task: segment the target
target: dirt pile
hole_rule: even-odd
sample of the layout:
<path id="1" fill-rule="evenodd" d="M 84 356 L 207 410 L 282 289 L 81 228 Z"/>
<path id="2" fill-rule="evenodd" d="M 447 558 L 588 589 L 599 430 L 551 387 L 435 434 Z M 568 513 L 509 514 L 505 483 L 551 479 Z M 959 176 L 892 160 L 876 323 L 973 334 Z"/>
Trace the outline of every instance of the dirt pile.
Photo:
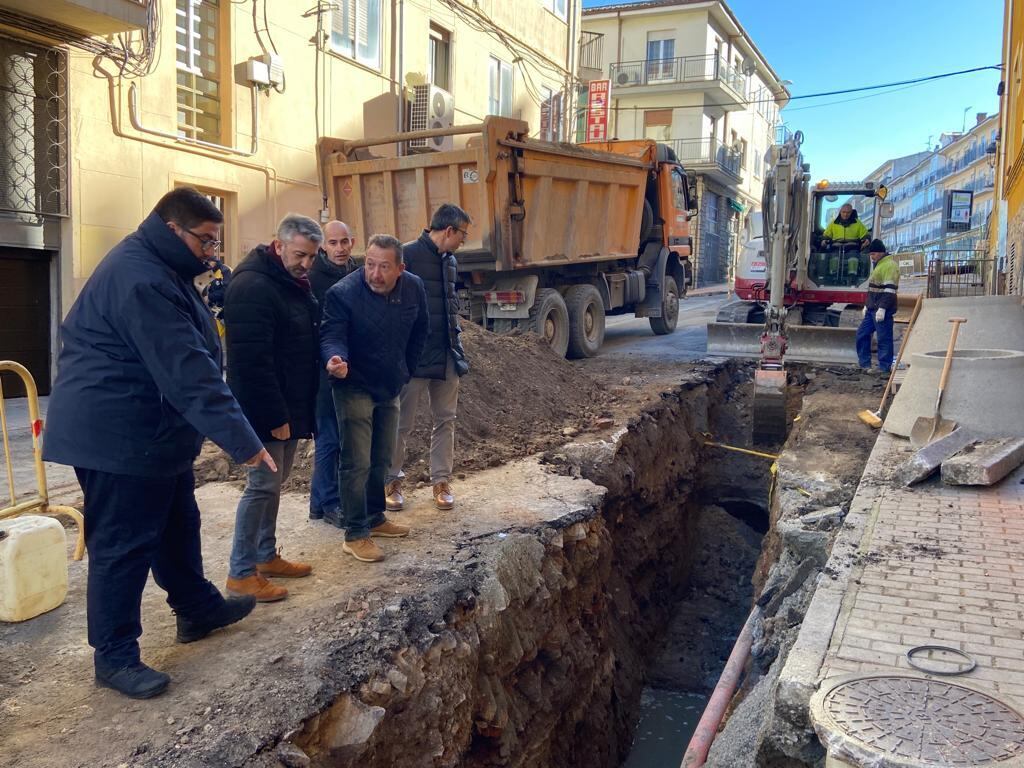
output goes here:
<path id="1" fill-rule="evenodd" d="M 459 414 L 456 424 L 456 474 L 461 474 L 495 466 L 557 445 L 578 434 L 610 426 L 611 404 L 617 399 L 596 379 L 576 364 L 556 356 L 536 334 L 495 335 L 472 323 L 464 323 L 462 336 L 471 371 L 460 381 Z M 418 421 L 408 445 L 407 473 L 413 482 L 428 482 L 429 467 L 430 419 L 426 401 L 421 404 Z M 207 442 L 195 466 L 197 483 L 244 479 L 244 473 L 217 447 Z M 305 440 L 300 446 L 292 473 L 285 490 L 308 491 L 313 465 L 313 443 Z"/>

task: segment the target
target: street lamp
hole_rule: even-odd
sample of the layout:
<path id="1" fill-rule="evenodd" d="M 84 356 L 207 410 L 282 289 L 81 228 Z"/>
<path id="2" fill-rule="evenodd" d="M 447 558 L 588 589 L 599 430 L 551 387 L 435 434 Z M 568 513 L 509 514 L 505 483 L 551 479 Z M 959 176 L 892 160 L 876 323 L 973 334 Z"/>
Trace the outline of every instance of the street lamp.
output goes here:
<path id="1" fill-rule="evenodd" d="M 969 110 L 973 107 L 969 106 L 964 108 L 963 112 L 962 127 L 961 134 L 965 133 L 966 125 L 966 116 Z"/>

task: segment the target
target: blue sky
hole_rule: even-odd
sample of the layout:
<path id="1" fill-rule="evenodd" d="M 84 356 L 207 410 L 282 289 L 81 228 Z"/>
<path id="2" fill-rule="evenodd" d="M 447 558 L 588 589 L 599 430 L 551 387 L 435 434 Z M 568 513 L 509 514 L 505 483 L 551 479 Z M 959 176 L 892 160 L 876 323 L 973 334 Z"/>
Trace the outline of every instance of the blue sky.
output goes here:
<path id="1" fill-rule="evenodd" d="M 727 0 L 729 6 L 781 79 L 793 81 L 789 88 L 793 96 L 903 80 L 1000 63 L 1003 0 L 871 0 L 827 2 L 820 0 Z M 977 112 L 996 112 L 999 71 L 992 70 L 946 79 L 852 101 L 856 94 L 793 101 L 781 114 L 790 130 L 801 129 L 805 136 L 803 151 L 814 179 L 851 180 L 866 176 L 886 159 L 925 150 L 930 136 L 933 145 L 942 132 L 961 130 L 966 106 L 968 127 Z M 586 8 L 609 4 L 600 0 L 583 0 Z"/>

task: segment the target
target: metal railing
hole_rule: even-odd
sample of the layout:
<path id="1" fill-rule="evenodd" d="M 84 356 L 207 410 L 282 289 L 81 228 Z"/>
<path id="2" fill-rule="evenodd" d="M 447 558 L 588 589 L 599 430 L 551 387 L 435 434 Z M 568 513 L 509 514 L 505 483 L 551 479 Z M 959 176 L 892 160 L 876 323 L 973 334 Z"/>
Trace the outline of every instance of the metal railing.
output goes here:
<path id="1" fill-rule="evenodd" d="M 603 50 L 604 34 L 587 31 L 582 31 L 579 50 L 579 67 L 602 70 L 603 66 Z"/>
<path id="2" fill-rule="evenodd" d="M 27 396 L 29 431 L 32 440 L 33 462 L 36 481 L 36 494 L 20 501 L 16 488 L 10 434 L 7 421 L 2 382 L 0 376 L 0 430 L 4 452 L 9 494 L 9 506 L 0 507 L 0 519 L 6 519 L 29 513 L 51 516 L 66 515 L 74 520 L 78 528 L 78 536 L 74 552 L 74 560 L 81 560 L 85 551 L 84 522 L 82 514 L 72 507 L 50 505 L 48 497 L 46 477 L 41 450 L 41 436 L 43 425 L 39 412 L 37 387 L 29 370 L 17 362 L 0 360 L 0 372 L 12 372 L 20 378 Z"/>
<path id="3" fill-rule="evenodd" d="M 739 178 L 741 158 L 737 150 L 727 148 L 720 140 L 709 138 L 705 139 L 697 138 L 695 139 L 676 139 L 668 142 L 675 152 L 680 162 L 687 168 L 703 165 L 716 165 L 723 170 Z"/>
<path id="4" fill-rule="evenodd" d="M 974 249 L 958 249 L 956 250 L 937 250 L 933 252 L 934 258 L 928 263 L 927 298 L 972 296 L 982 296 L 988 293 L 987 286 L 988 276 L 992 271 L 993 260 L 987 257 L 986 251 Z"/>
<path id="5" fill-rule="evenodd" d="M 655 85 L 679 83 L 694 83 L 720 81 L 735 92 L 738 100 L 743 98 L 744 88 L 744 76 L 724 59 L 713 55 L 706 56 L 666 58 L 612 63 L 609 68 L 609 75 L 614 87 L 624 87 L 642 85 Z"/>

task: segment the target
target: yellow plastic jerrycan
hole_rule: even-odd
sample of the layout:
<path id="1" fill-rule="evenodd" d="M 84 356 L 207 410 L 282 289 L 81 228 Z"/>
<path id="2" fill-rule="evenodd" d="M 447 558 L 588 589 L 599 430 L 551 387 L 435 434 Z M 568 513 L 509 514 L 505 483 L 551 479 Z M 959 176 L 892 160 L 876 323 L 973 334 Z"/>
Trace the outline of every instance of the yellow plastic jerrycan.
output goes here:
<path id="1" fill-rule="evenodd" d="M 18 622 L 27 620 L 58 607 L 66 598 L 68 586 L 68 573 L 65 532 L 60 522 L 50 517 L 34 515 L 27 515 L 0 521 L 0 622 Z"/>

